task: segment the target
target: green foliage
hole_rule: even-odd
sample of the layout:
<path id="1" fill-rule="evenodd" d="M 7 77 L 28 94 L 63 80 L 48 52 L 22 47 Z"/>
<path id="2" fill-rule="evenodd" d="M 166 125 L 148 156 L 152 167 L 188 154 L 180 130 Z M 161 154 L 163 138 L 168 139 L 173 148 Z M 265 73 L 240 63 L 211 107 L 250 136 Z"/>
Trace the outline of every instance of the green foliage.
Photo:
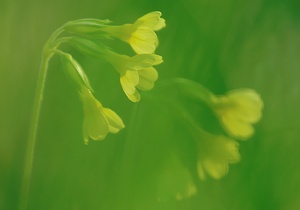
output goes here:
<path id="1" fill-rule="evenodd" d="M 0 114 L 1 118 L 0 187 L 0 209 L 17 209 L 19 193 L 24 164 L 24 151 L 27 145 L 28 129 L 42 48 L 51 33 L 58 27 L 71 20 L 86 18 L 104 19 L 109 18 L 118 24 L 135 22 L 135 18 L 154 10 L 161 10 L 168 26 L 159 33 L 159 44 L 155 53 L 163 55 L 164 63 L 156 68 L 159 76 L 152 91 L 141 93 L 141 100 L 137 105 L 128 100 L 120 85 L 118 72 L 105 62 L 81 54 L 62 41 L 62 49 L 71 54 L 85 71 L 94 90 L 94 96 L 121 116 L 127 127 L 116 135 L 108 135 L 104 141 L 90 141 L 87 147 L 82 142 L 82 122 L 84 118 L 82 106 L 73 82 L 66 82 L 65 70 L 59 57 L 54 56 L 50 63 L 39 125 L 29 201 L 29 209 L 163 209 L 206 209 L 210 210 L 223 209 L 299 209 L 300 171 L 297 166 L 299 155 L 299 97 L 299 14 L 295 1 L 194 1 L 190 0 L 160 1 L 115 0 L 111 1 L 18 1 L 3 0 L 0 9 L 0 24 L 3 29 L 0 36 L 1 92 Z M 265 105 L 261 122 L 254 125 L 256 132 L 247 142 L 240 142 L 241 162 L 230 166 L 228 175 L 217 181 L 207 176 L 205 181 L 200 180 L 197 174 L 197 143 L 173 105 L 182 106 L 204 130 L 222 136 L 227 135 L 210 108 L 194 100 L 188 99 L 176 88 L 170 90 L 163 98 L 175 100 L 173 104 L 157 98 L 153 99 L 155 92 L 161 92 L 158 83 L 170 77 L 183 77 L 202 84 L 217 95 L 223 95 L 230 90 L 240 88 L 251 88 L 260 93 Z M 94 42 L 105 39 L 107 35 L 93 31 L 95 26 L 83 30 L 80 25 L 75 31 L 69 31 L 71 36 L 84 32 L 84 38 L 93 38 Z M 129 46 L 115 40 L 108 39 L 104 42 L 120 53 L 132 56 L 134 52 Z M 192 194 L 194 188 L 185 186 L 196 186 L 197 192 Z M 98 24 L 114 24 L 105 21 Z"/>

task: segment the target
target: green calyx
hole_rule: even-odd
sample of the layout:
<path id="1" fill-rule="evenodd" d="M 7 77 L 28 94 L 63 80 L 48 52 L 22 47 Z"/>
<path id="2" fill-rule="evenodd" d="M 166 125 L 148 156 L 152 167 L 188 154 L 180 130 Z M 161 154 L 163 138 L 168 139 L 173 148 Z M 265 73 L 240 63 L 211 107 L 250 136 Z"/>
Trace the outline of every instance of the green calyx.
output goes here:
<path id="1" fill-rule="evenodd" d="M 107 19 L 103 20 L 93 19 L 88 18 L 86 19 L 81 19 L 67 22 L 63 27 L 64 27 L 64 30 L 70 33 L 77 34 L 86 34 L 95 32 L 99 32 L 101 27 L 106 26 L 106 25 L 111 23 L 111 21 Z"/>
<path id="2" fill-rule="evenodd" d="M 66 71 L 71 78 L 72 78 L 79 90 L 79 91 L 84 88 L 86 88 L 92 91 L 93 91 L 87 76 L 84 71 L 80 65 L 70 54 L 62 52 L 63 51 L 57 50 L 55 52 L 60 55 L 61 59 Z"/>

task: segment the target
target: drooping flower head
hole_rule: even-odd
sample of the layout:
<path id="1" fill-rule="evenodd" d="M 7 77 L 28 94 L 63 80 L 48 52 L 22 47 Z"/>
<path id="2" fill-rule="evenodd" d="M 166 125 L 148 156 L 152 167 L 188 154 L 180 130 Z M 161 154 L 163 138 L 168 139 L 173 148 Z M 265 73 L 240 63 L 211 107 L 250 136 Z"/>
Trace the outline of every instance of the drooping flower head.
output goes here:
<path id="1" fill-rule="evenodd" d="M 179 86 L 181 91 L 185 93 L 188 96 L 197 100 L 201 100 L 209 106 L 215 114 L 220 120 L 222 125 L 229 135 L 236 138 L 243 139 L 247 139 L 254 133 L 253 124 L 258 122 L 260 119 L 262 114 L 263 102 L 259 94 L 251 89 L 237 89 L 229 92 L 225 95 L 218 96 L 213 94 L 208 89 L 204 87 L 200 84 L 189 80 L 181 80 L 175 80 L 175 84 Z"/>
<path id="2" fill-rule="evenodd" d="M 162 63 L 162 57 L 158 55 L 154 54 L 139 54 L 132 57 L 115 53 L 109 50 L 105 58 L 109 61 L 120 74 L 120 81 L 122 88 L 129 99 L 134 102 L 138 102 L 140 99 L 140 95 L 137 89 L 145 90 L 149 90 L 153 88 L 154 84 L 158 77 L 157 70 L 152 66 Z"/>
<path id="3" fill-rule="evenodd" d="M 198 151 L 197 170 L 199 178 L 203 180 L 206 179 L 207 175 L 208 175 L 215 179 L 220 179 L 228 173 L 229 168 L 228 164 L 237 163 L 240 159 L 240 155 L 238 149 L 238 143 L 234 140 L 230 138 L 220 135 L 216 135 L 201 131 L 199 136 L 196 140 L 197 148 Z"/>
<path id="4" fill-rule="evenodd" d="M 260 97 L 254 90 L 248 89 L 239 89 L 229 92 L 223 96 L 216 96 L 212 98 L 212 107 L 215 114 L 219 117 L 222 124 L 225 130 L 232 136 L 237 138 L 244 139 L 249 138 L 254 132 L 252 124 L 258 122 L 261 117 L 263 105 L 263 103 Z"/>
<path id="5" fill-rule="evenodd" d="M 119 130 L 124 128 L 125 126 L 122 120 L 115 112 L 108 108 L 104 108 L 100 102 L 94 97 L 90 90 L 83 88 L 80 94 L 80 97 L 82 101 L 84 113 L 83 130 L 84 141 L 86 145 L 90 138 L 94 140 L 103 140 L 109 132 L 114 133 L 120 132 Z"/>
<path id="6" fill-rule="evenodd" d="M 130 44 L 134 51 L 138 54 L 146 54 L 154 52 L 158 44 L 158 39 L 156 33 L 154 32 L 159 30 L 166 26 L 165 21 L 161 16 L 161 12 L 155 11 L 147 14 L 139 18 L 132 24 L 126 24 L 118 26 L 106 26 L 100 29 L 110 35 Z"/>
<path id="7" fill-rule="evenodd" d="M 240 155 L 238 150 L 239 144 L 235 140 L 225 136 L 211 133 L 203 129 L 200 124 L 198 124 L 194 117 L 186 109 L 182 109 L 179 105 L 176 111 L 182 119 L 181 120 L 188 129 L 189 132 L 192 136 L 195 143 L 195 147 L 197 151 L 197 166 L 198 177 L 204 181 L 208 175 L 215 179 L 220 179 L 228 173 L 229 168 L 229 164 L 237 163 L 240 159 Z"/>

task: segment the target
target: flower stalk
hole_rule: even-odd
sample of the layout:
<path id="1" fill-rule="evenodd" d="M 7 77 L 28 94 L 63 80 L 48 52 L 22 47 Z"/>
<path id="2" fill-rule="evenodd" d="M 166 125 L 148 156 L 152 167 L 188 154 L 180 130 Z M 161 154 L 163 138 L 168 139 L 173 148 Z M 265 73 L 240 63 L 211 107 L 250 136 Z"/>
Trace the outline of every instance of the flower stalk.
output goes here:
<path id="1" fill-rule="evenodd" d="M 29 195 L 32 170 L 34 158 L 34 153 L 36 142 L 37 136 L 38 126 L 43 98 L 43 96 L 46 80 L 48 67 L 50 59 L 52 58 L 54 54 L 52 45 L 55 41 L 58 36 L 63 32 L 63 28 L 58 28 L 51 36 L 47 41 L 44 47 L 42 57 L 39 74 L 37 82 L 36 92 L 34 98 L 32 116 L 30 124 L 29 131 L 27 147 L 25 156 L 24 167 L 24 172 L 22 180 L 20 196 L 20 200 L 19 209 L 23 210 L 27 209 Z M 58 46 L 55 44 L 54 48 Z"/>
<path id="2" fill-rule="evenodd" d="M 34 155 L 41 109 L 49 61 L 55 55 L 59 55 L 62 59 L 68 77 L 70 77 L 76 86 L 84 109 L 83 132 L 84 141 L 87 145 L 88 139 L 99 140 L 103 140 L 108 133 L 116 133 L 125 127 L 121 118 L 112 110 L 103 106 L 93 95 L 93 90 L 85 73 L 80 64 L 70 54 L 59 49 L 62 43 L 67 43 L 88 56 L 105 59 L 106 54 L 114 51 L 99 41 L 98 38 L 104 38 L 109 39 L 112 37 L 123 39 L 112 33 L 108 32 L 103 28 L 114 28 L 114 32 L 123 31 L 123 26 L 117 27 L 107 26 L 110 22 L 109 20 L 87 19 L 78 19 L 80 20 L 69 21 L 61 27 L 56 30 L 46 42 L 43 49 L 41 65 L 37 83 L 37 88 L 34 98 L 32 116 L 29 129 L 28 143 L 25 156 L 24 167 L 24 173 L 21 187 L 19 209 L 23 210 L 27 209 L 30 187 L 30 182 L 34 159 Z M 150 90 L 157 78 L 157 71 L 151 66 L 160 64 L 162 60 L 161 56 L 153 54 L 157 46 L 158 40 L 154 31 L 161 29 L 165 26 L 164 19 L 160 18 L 161 12 L 152 12 L 138 19 L 132 26 L 133 29 L 147 28 L 147 33 L 135 33 L 135 31 L 125 31 L 134 37 L 138 35 L 143 38 L 143 42 L 137 42 L 133 43 L 132 40 L 126 40 L 139 54 L 132 57 L 122 55 L 117 59 L 121 60 L 116 64 L 122 71 L 120 73 L 122 77 L 127 72 L 135 75 L 136 80 L 132 81 L 125 85 L 127 89 L 135 90 L 135 87 L 145 90 Z M 62 36 L 63 32 L 71 34 L 73 36 Z M 134 98 L 135 102 L 139 100 L 139 95 L 137 91 L 138 98 Z M 154 36 L 146 36 L 151 33 Z M 137 48 L 145 51 L 136 50 Z M 125 61 L 121 61 L 125 57 Z M 120 67 L 119 64 L 124 66 Z"/>
<path id="3" fill-rule="evenodd" d="M 23 175 L 21 191 L 20 198 L 20 210 L 25 210 L 27 206 L 28 200 L 29 191 L 31 174 L 32 172 L 32 168 L 34 157 L 34 153 L 37 135 L 38 125 L 43 97 L 43 94 L 46 80 L 47 74 L 48 65 L 49 61 L 53 55 L 53 53 L 51 53 L 47 55 L 43 55 L 41 65 L 37 86 L 35 97 L 33 105 L 33 109 L 31 121 L 30 125 L 28 142 L 27 147 L 25 158 L 24 169 L 24 175 Z"/>

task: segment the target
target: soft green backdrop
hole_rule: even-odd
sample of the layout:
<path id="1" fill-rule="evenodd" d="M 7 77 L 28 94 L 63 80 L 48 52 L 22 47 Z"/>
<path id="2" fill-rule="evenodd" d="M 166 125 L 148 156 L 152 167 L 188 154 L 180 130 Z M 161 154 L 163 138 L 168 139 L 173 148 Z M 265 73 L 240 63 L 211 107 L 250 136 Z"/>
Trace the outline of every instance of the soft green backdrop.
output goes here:
<path id="1" fill-rule="evenodd" d="M 103 210 L 162 209 L 190 209 L 221 210 L 226 209 L 241 210 L 273 209 L 292 210 L 300 208 L 300 170 L 298 162 L 300 161 L 300 111 L 300 68 L 300 3 L 295 0 L 278 1 L 274 0 L 217 0 L 175 0 L 171 1 L 155 0 L 112 0 L 108 1 L 84 0 L 54 0 L 50 1 L 30 0 L 1 0 L 0 5 L 0 124 L 0 209 L 12 210 L 17 208 L 32 104 L 43 45 L 53 31 L 67 21 L 87 17 L 113 20 L 117 24 L 131 22 L 141 15 L 154 10 L 162 11 L 164 17 L 167 21 L 167 27 L 159 33 L 160 43 L 157 53 L 163 56 L 165 62 L 157 68 L 161 79 L 179 76 L 200 82 L 216 93 L 220 94 L 234 88 L 245 87 L 253 88 L 260 93 L 265 103 L 263 120 L 256 126 L 256 135 L 248 141 L 241 143 L 242 162 L 230 167 L 229 174 L 219 181 L 211 180 L 197 182 L 198 192 L 196 196 L 180 201 L 171 198 L 161 181 L 157 178 L 165 166 L 166 157 L 165 153 L 172 151 L 172 139 L 185 142 L 185 137 L 174 128 L 167 126 L 170 119 L 164 117 L 165 105 L 147 103 L 147 97 L 138 105 L 128 101 L 121 90 L 118 79 L 118 74 L 108 65 L 73 52 L 87 72 L 98 98 L 107 106 L 117 111 L 127 126 L 119 135 L 110 135 L 103 142 L 92 142 L 87 146 L 83 145 L 81 125 L 83 115 L 81 105 L 73 86 L 66 78 L 58 59 L 54 58 L 51 62 L 46 87 L 36 148 L 29 205 L 32 210 L 48 209 L 59 210 L 99 209 Z M 174 172 L 174 184 L 182 181 L 176 173 L 176 167 L 169 173 Z M 158 203 L 156 196 L 161 193 L 168 198 Z M 183 150 L 183 156 L 188 156 L 194 150 Z"/>

